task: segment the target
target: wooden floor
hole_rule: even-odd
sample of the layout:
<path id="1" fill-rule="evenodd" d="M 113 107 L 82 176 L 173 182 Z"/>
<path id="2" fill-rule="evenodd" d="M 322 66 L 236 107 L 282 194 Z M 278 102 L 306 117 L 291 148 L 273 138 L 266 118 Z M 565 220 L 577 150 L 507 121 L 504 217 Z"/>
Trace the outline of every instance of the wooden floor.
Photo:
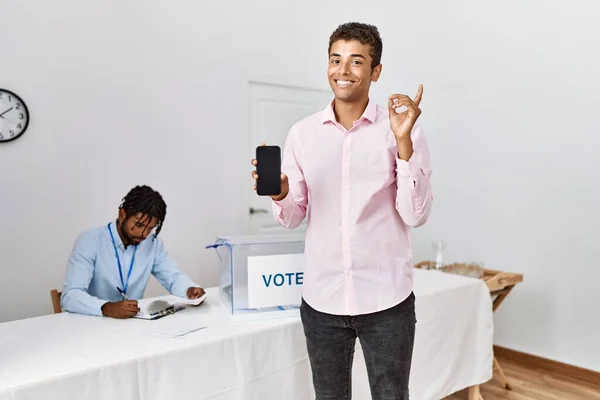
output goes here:
<path id="1" fill-rule="evenodd" d="M 512 387 L 512 390 L 505 390 L 496 372 L 493 380 L 481 386 L 481 394 L 485 400 L 509 399 L 522 400 L 544 399 L 551 400 L 576 400 L 580 399 L 591 400 L 600 400 L 600 382 L 596 385 L 564 376 L 542 369 L 534 370 L 523 367 L 523 365 L 511 360 L 499 358 L 498 359 Z M 447 400 L 468 399 L 468 391 L 463 391 L 446 398 Z"/>

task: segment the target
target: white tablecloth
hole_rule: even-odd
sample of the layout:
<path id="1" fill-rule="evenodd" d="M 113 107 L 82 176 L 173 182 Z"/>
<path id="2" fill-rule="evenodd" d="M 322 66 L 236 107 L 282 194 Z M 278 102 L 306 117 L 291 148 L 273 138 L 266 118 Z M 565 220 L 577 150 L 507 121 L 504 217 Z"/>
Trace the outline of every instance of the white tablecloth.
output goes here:
<path id="1" fill-rule="evenodd" d="M 144 400 L 208 399 L 215 400 L 308 400 L 314 397 L 302 326 L 299 317 L 249 322 L 231 322 L 214 289 L 210 289 L 208 299 L 204 304 L 155 321 L 137 320 L 119 320 L 62 313 L 0 324 L 0 400 L 95 400 L 99 399 Z M 412 399 L 438 399 L 469 386 L 485 382 L 492 377 L 492 341 L 493 331 L 491 301 L 487 288 L 482 281 L 433 271 L 415 270 L 417 329 L 410 385 Z M 354 400 L 370 399 L 365 366 L 358 343 L 353 376 Z M 178 338 L 160 335 L 172 327 L 192 327 L 203 324 L 209 327 Z"/>

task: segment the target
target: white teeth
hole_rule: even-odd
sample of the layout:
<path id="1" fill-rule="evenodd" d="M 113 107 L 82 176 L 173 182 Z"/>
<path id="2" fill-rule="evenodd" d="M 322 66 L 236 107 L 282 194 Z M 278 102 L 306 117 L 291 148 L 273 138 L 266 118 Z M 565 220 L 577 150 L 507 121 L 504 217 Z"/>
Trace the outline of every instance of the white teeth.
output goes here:
<path id="1" fill-rule="evenodd" d="M 337 83 L 338 86 L 343 87 L 349 86 L 349 85 L 353 83 L 350 81 L 346 81 L 338 80 Z"/>

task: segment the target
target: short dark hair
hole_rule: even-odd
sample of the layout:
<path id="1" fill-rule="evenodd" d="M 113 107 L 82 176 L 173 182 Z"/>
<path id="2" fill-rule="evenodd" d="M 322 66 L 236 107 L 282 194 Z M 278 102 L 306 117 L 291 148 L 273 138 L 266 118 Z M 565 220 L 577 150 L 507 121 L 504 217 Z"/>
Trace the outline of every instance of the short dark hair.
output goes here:
<path id="1" fill-rule="evenodd" d="M 159 234 L 166 216 L 166 205 L 160 193 L 145 185 L 137 186 L 130 190 L 128 194 L 123 199 L 119 209 L 123 209 L 125 211 L 127 219 L 139 213 L 146 215 L 150 218 L 157 218 L 158 222 L 157 223 L 155 237 Z"/>
<path id="2" fill-rule="evenodd" d="M 328 53 L 329 55 L 333 43 L 339 40 L 343 40 L 347 41 L 356 40 L 363 44 L 371 46 L 370 55 L 372 59 L 371 67 L 374 68 L 381 63 L 382 51 L 383 44 L 377 27 L 372 25 L 355 22 L 351 22 L 340 25 L 331 35 L 329 42 Z"/>

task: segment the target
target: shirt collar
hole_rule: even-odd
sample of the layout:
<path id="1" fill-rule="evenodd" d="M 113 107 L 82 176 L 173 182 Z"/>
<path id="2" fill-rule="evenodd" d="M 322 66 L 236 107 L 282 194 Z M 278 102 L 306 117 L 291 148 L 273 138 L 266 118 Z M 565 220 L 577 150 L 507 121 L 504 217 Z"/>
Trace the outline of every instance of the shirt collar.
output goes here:
<path id="1" fill-rule="evenodd" d="M 323 112 L 321 121 L 323 124 L 327 122 L 336 122 L 335 113 L 334 115 L 333 106 L 334 100 L 331 100 L 326 107 Z"/>
<path id="2" fill-rule="evenodd" d="M 364 119 L 369 121 L 372 123 L 376 123 L 377 111 L 377 106 L 370 98 L 367 106 L 363 114 L 359 120 L 360 121 Z M 333 108 L 334 100 L 332 100 L 326 107 L 323 112 L 321 121 L 323 124 L 327 122 L 336 122 L 335 114 Z"/>
<path id="3" fill-rule="evenodd" d="M 371 122 L 371 123 L 375 123 L 376 122 L 377 112 L 377 106 L 375 102 L 371 101 L 371 99 L 369 99 L 369 101 L 365 110 L 361 118 L 361 119 L 365 119 Z"/>
<path id="4" fill-rule="evenodd" d="M 114 237 L 114 242 L 116 246 L 122 249 L 124 249 L 125 248 L 120 236 L 117 231 L 117 222 L 115 221 L 111 221 L 109 225 L 109 228 L 112 234 L 113 239 Z M 109 234 L 109 239 L 111 239 L 111 243 L 112 243 L 112 239 L 110 237 L 110 232 Z"/>

